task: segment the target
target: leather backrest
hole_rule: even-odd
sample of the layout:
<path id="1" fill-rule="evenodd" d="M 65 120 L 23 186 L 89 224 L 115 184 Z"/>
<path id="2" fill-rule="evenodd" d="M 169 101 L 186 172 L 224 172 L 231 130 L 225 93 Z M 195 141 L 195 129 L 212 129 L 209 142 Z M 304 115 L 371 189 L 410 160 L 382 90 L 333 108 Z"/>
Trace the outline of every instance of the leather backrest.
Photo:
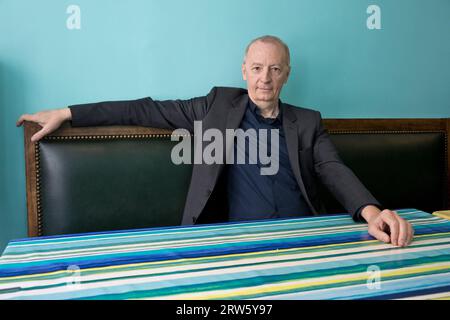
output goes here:
<path id="1" fill-rule="evenodd" d="M 42 234 L 50 235 L 107 230 L 128 229 L 162 226 L 180 225 L 183 209 L 191 174 L 192 167 L 187 165 L 174 165 L 170 158 L 171 150 L 175 143 L 168 138 L 150 138 L 148 139 L 112 139 L 90 140 L 43 140 L 39 146 L 40 178 L 40 197 L 42 216 Z"/>
<path id="2" fill-rule="evenodd" d="M 446 205 L 446 188 L 448 183 L 446 179 L 446 161 L 445 134 L 441 132 L 430 133 L 426 132 L 418 132 L 366 133 L 331 133 L 331 138 L 335 144 L 344 163 L 349 166 L 380 203 L 384 206 L 391 209 L 406 208 L 414 208 L 429 212 L 443 209 Z M 321 196 L 324 200 L 327 212 L 331 213 L 346 212 L 341 206 L 322 185 Z"/>

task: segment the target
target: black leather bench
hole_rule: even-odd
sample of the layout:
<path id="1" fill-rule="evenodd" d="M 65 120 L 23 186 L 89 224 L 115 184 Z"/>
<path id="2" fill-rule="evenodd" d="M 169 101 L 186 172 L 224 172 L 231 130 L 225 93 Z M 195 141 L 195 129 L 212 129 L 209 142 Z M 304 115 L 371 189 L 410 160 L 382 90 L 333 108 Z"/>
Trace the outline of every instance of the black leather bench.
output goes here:
<path id="1" fill-rule="evenodd" d="M 41 127 L 32 123 L 25 123 L 25 141 L 27 200 L 29 236 L 48 235 L 179 225 L 192 169 L 189 165 L 173 165 L 170 159 L 171 148 L 177 143 L 170 140 L 170 131 L 152 128 L 115 126 L 110 127 L 73 128 L 67 123 L 58 130 L 38 143 L 30 143 L 30 137 Z M 389 208 L 415 208 L 429 212 L 446 209 L 449 205 L 449 137 L 450 119 L 326 119 L 325 124 L 344 161 L 383 205 Z M 325 203 L 327 213 L 346 212 L 323 186 L 319 192 Z M 217 222 L 224 218 L 219 215 L 217 220 L 205 220 L 202 222 Z M 216 203 L 218 209 L 223 199 L 215 199 Z"/>

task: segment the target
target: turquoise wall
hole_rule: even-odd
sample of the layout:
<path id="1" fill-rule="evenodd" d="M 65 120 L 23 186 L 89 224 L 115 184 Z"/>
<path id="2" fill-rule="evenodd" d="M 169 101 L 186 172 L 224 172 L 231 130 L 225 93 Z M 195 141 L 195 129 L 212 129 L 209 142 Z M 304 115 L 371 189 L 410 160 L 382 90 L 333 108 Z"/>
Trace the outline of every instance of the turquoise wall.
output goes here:
<path id="1" fill-rule="evenodd" d="M 244 48 L 250 39 L 266 34 L 278 35 L 291 46 L 293 72 L 282 96 L 283 101 L 320 110 L 327 117 L 450 117 L 450 0 L 277 0 L 228 0 L 224 1 L 202 0 L 95 0 L 42 0 L 38 1 L 0 0 L 0 187 L 0 252 L 10 239 L 26 236 L 26 208 L 23 130 L 15 127 L 15 121 L 22 114 L 79 103 L 107 100 L 140 98 L 150 95 L 156 99 L 183 98 L 206 94 L 212 86 L 244 86 L 240 73 L 240 65 Z M 378 5 L 381 10 L 381 30 L 369 30 L 365 23 L 370 15 L 366 11 L 370 4 Z M 66 23 L 71 14 L 66 13 L 68 5 L 77 4 L 81 11 L 81 29 L 68 30 Z"/>

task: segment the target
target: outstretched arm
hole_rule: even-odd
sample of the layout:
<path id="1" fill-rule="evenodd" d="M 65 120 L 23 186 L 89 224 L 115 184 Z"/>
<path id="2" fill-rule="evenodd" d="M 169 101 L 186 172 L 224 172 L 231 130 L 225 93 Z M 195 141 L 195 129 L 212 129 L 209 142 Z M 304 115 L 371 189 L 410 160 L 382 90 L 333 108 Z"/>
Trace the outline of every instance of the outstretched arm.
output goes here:
<path id="1" fill-rule="evenodd" d="M 32 137 L 32 142 L 37 141 L 59 128 L 64 121 L 71 120 L 74 127 L 86 126 L 115 125 L 136 125 L 170 129 L 183 128 L 193 133 L 194 121 L 203 119 L 206 115 L 215 97 L 216 88 L 213 88 L 206 96 L 193 98 L 186 100 L 168 100 L 162 101 L 154 100 L 150 97 L 136 100 L 122 101 L 112 101 L 69 106 L 68 108 L 57 109 L 38 112 L 34 114 L 25 114 L 20 117 L 15 125 L 20 126 L 24 121 L 30 121 L 39 124 L 43 128 Z"/>

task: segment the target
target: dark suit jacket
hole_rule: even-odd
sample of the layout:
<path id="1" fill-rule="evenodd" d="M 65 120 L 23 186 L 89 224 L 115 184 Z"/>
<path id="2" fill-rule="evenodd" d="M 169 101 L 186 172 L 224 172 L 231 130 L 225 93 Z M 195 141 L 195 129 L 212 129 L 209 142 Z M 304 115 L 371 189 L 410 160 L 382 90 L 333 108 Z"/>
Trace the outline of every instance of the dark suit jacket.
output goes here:
<path id="1" fill-rule="evenodd" d="M 314 214 L 324 213 L 322 204 L 317 194 L 318 179 L 324 184 L 355 220 L 359 220 L 355 213 L 364 205 L 371 204 L 381 206 L 348 167 L 344 165 L 322 124 L 320 112 L 283 103 L 283 124 L 291 167 L 308 205 Z M 237 129 L 242 121 L 248 100 L 247 90 L 238 88 L 214 87 L 207 96 L 193 98 L 188 100 L 177 100 L 157 101 L 150 98 L 128 101 L 119 101 L 70 106 L 73 126 L 124 125 L 136 125 L 171 129 L 184 128 L 193 133 L 195 120 L 202 120 L 202 129 L 217 128 L 225 135 L 225 129 Z M 182 224 L 196 223 L 200 215 L 208 215 L 207 211 L 217 212 L 225 207 L 207 205 L 211 200 L 213 192 L 220 192 L 216 186 L 225 164 L 194 164 L 190 185 L 184 210 Z"/>

